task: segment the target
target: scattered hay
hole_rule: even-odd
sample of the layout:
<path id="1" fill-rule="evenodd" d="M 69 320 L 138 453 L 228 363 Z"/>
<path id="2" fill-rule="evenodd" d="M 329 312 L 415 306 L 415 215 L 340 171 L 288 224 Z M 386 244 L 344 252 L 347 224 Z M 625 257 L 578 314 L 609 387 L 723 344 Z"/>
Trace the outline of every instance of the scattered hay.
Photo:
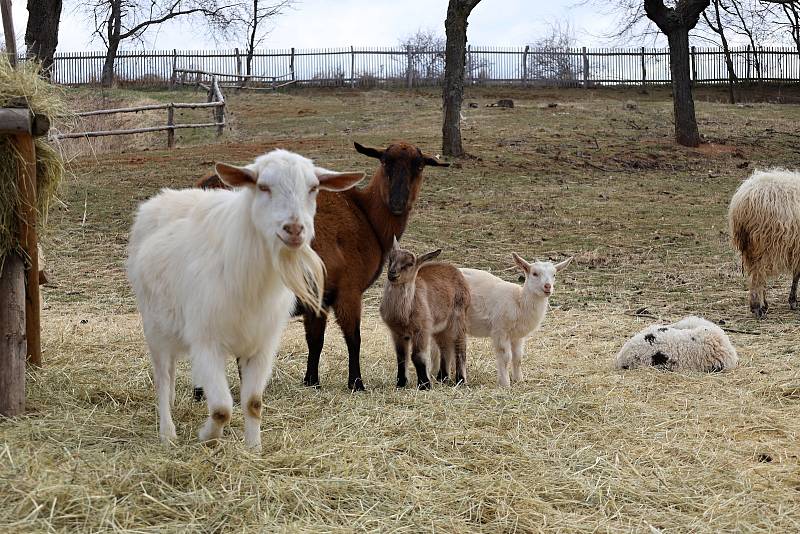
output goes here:
<path id="1" fill-rule="evenodd" d="M 26 103 L 35 114 L 55 117 L 66 113 L 62 91 L 39 76 L 39 65 L 33 62 L 25 62 L 16 69 L 12 69 L 8 62 L 4 60 L 0 62 L 0 107 L 10 106 L 17 107 Z M 0 141 L 0 267 L 6 254 L 17 247 L 17 220 L 21 207 L 17 185 L 17 177 L 19 156 L 9 136 L 4 136 Z M 55 195 L 64 172 L 62 155 L 41 138 L 37 138 L 35 141 L 36 151 L 37 185 L 37 207 L 40 228 L 44 226 L 49 205 Z"/>

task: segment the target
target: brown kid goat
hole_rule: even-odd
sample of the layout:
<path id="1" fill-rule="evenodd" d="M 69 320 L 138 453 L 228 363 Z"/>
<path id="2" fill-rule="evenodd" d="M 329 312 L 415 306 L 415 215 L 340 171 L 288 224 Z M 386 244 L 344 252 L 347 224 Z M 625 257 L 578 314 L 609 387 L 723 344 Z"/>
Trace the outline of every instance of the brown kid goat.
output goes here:
<path id="1" fill-rule="evenodd" d="M 409 356 L 416 370 L 419 389 L 428 390 L 431 386 L 431 374 L 437 372 L 436 379 L 443 382 L 448 379 L 450 366 L 455 365 L 455 385 L 466 383 L 466 344 L 467 314 L 470 303 L 469 287 L 459 269 L 452 265 L 439 262 L 429 263 L 441 253 L 441 249 L 417 257 L 409 251 L 401 248 L 395 239 L 388 261 L 387 278 L 380 309 L 381 317 L 391 331 L 396 353 L 398 369 L 397 388 L 405 387 L 407 382 L 406 373 Z M 431 362 L 431 343 L 434 339 L 439 349 L 438 362 Z"/>
<path id="2" fill-rule="evenodd" d="M 354 142 L 356 152 L 380 160 L 380 166 L 366 187 L 337 193 L 322 191 L 318 194 L 315 222 L 315 238 L 311 245 L 321 258 L 326 268 L 324 303 L 326 309 L 332 308 L 344 336 L 348 351 L 348 386 L 355 391 L 364 390 L 360 367 L 360 327 L 362 295 L 379 277 L 392 246 L 394 236 L 400 237 L 405 231 L 410 213 L 420 191 L 422 183 L 422 172 L 425 166 L 446 167 L 450 165 L 423 153 L 419 148 L 406 142 L 395 142 L 384 150 L 366 147 Z M 298 307 L 295 314 L 303 316 L 309 354 L 304 382 L 306 386 L 319 387 L 319 363 L 328 318 Z M 196 183 L 201 187 L 218 187 L 212 176 L 206 176 Z"/>

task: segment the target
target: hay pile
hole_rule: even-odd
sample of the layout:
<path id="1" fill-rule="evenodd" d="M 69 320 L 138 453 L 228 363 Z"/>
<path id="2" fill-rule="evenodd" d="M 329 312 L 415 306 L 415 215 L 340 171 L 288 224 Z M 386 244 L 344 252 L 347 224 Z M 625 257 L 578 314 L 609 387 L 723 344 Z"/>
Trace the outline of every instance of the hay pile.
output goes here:
<path id="1" fill-rule="evenodd" d="M 19 107 L 27 103 L 35 114 L 53 117 L 66 114 L 66 110 L 60 90 L 39 76 L 39 65 L 33 62 L 27 62 L 14 69 L 5 61 L 0 61 L 0 107 Z M 21 207 L 17 182 L 17 167 L 19 156 L 9 136 L 0 137 L 0 266 L 7 253 L 17 247 L 17 216 Z M 37 167 L 37 211 L 39 215 L 39 223 L 43 224 L 50 202 L 54 196 L 64 172 L 64 165 L 60 154 L 42 138 L 35 139 Z"/>

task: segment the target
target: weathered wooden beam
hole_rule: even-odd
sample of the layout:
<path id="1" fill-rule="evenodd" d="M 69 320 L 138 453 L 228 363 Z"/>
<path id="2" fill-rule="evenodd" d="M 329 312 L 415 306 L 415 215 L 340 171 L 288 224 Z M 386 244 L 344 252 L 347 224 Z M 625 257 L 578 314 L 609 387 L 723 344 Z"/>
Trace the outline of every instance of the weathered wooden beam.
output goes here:
<path id="1" fill-rule="evenodd" d="M 53 136 L 57 139 L 71 138 L 92 137 L 115 135 L 122 135 L 153 132 L 164 131 L 172 129 L 194 128 L 217 127 L 224 126 L 224 123 L 211 122 L 213 123 L 186 124 L 182 124 L 170 126 L 165 126 L 149 127 L 133 129 L 103 131 L 81 132 L 61 134 Z"/>
<path id="2" fill-rule="evenodd" d="M 20 198 L 20 212 L 18 226 L 20 244 L 29 259 L 26 274 L 25 308 L 26 314 L 27 358 L 32 365 L 41 366 L 40 317 L 40 300 L 37 233 L 36 229 L 37 211 L 36 170 L 35 147 L 33 139 L 29 134 L 14 135 L 14 144 L 20 160 L 18 164 L 18 186 Z"/>
<path id="3" fill-rule="evenodd" d="M 22 134 L 32 135 L 32 126 L 33 118 L 32 114 L 28 108 L 0 108 L 0 134 L 13 135 Z"/>
<path id="4" fill-rule="evenodd" d="M 0 0 L 0 11 L 2 18 L 5 41 L 5 49 L 8 56 L 8 59 L 12 67 L 16 67 L 17 63 L 17 56 L 16 41 L 11 5 L 11 0 Z"/>
<path id="5" fill-rule="evenodd" d="M 7 254 L 0 270 L 0 415 L 10 417 L 22 414 L 25 409 L 25 382 L 27 345 L 25 331 L 25 277 L 23 260 L 14 252 Z"/>
<path id="6" fill-rule="evenodd" d="M 129 113 L 153 110 L 160 110 L 172 108 L 190 109 L 212 107 L 216 107 L 224 105 L 223 103 L 213 102 L 204 102 L 202 103 L 184 103 L 158 104 L 146 105 L 134 107 L 96 110 L 76 113 L 75 115 L 81 117 L 122 113 Z"/>

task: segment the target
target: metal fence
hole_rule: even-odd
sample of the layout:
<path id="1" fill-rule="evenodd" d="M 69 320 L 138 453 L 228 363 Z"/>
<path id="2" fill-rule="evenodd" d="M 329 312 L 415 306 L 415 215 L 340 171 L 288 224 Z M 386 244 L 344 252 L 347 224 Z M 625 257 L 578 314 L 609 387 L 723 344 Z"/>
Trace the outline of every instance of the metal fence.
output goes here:
<path id="1" fill-rule="evenodd" d="M 625 49 L 585 48 L 546 50 L 527 47 L 497 47 L 469 46 L 467 54 L 467 79 L 473 83 L 505 83 L 562 86 L 661 84 L 670 82 L 668 49 L 639 48 Z M 422 86 L 440 84 L 444 70 L 444 51 L 370 47 L 310 49 L 257 50 L 252 60 L 252 75 L 293 80 L 299 85 L 352 86 L 372 87 L 382 85 Z M 214 50 L 120 51 L 116 59 L 115 68 L 117 80 L 153 84 L 167 84 L 175 68 L 243 75 L 245 55 L 237 49 Z M 753 49 L 748 46 L 731 49 L 734 69 L 738 79 L 790 82 L 800 82 L 800 55 L 795 49 L 768 47 Z M 56 53 L 54 76 L 56 83 L 75 85 L 99 83 L 104 57 L 103 52 Z M 696 83 L 721 83 L 729 78 L 723 50 L 717 48 L 693 48 L 691 54 L 692 77 Z"/>

